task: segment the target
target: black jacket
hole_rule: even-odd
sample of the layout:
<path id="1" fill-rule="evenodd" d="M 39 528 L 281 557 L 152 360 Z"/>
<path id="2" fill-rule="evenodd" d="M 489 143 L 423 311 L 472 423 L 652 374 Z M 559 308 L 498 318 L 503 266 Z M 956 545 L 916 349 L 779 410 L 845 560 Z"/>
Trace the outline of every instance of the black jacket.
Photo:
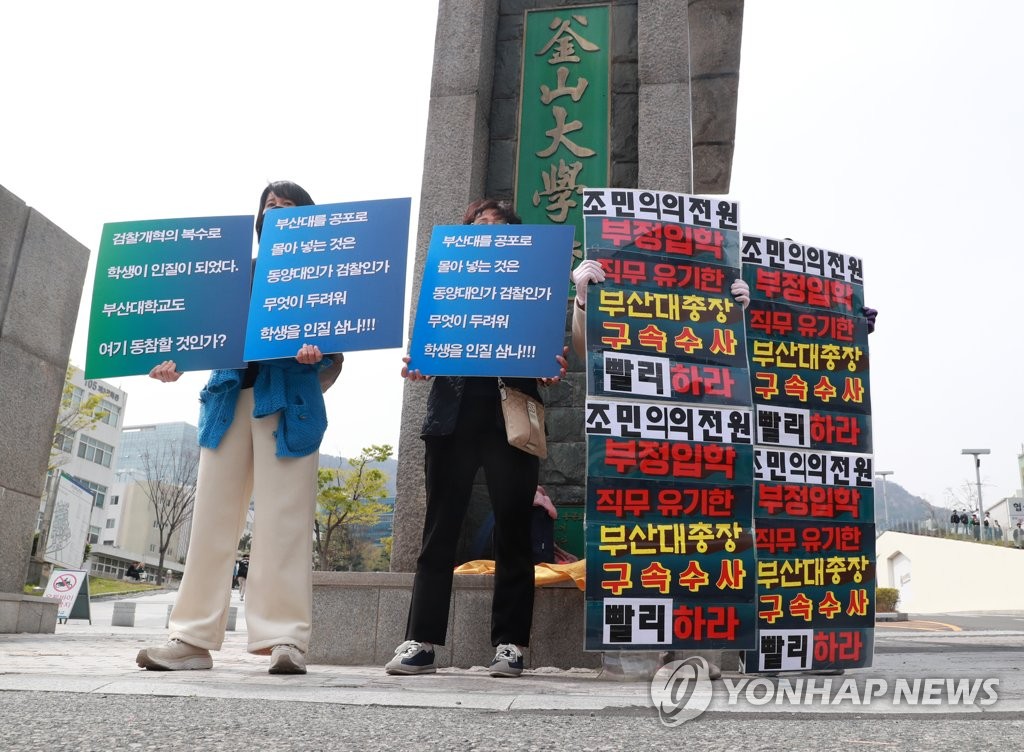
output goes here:
<path id="1" fill-rule="evenodd" d="M 434 378 L 427 404 L 427 409 L 420 437 L 451 435 L 454 431 L 464 393 L 471 378 L 474 383 L 470 388 L 488 390 L 492 388 L 495 399 L 495 422 L 503 427 L 503 419 L 501 414 L 497 378 L 489 377 L 452 377 L 440 376 Z M 506 385 L 524 392 L 543 404 L 536 378 L 502 378 Z"/>

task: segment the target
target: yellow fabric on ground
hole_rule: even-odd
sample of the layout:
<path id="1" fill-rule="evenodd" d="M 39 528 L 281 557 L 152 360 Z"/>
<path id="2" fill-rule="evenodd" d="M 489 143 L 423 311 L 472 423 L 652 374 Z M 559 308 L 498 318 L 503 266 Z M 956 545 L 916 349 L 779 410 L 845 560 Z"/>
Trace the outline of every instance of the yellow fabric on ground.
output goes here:
<path id="1" fill-rule="evenodd" d="M 535 586 L 540 587 L 564 581 L 573 581 L 580 590 L 585 590 L 585 560 L 580 560 L 575 562 L 563 564 L 543 563 L 535 565 Z M 455 574 L 486 574 L 493 575 L 495 571 L 495 562 L 491 560 L 474 560 L 465 563 L 455 568 Z"/>

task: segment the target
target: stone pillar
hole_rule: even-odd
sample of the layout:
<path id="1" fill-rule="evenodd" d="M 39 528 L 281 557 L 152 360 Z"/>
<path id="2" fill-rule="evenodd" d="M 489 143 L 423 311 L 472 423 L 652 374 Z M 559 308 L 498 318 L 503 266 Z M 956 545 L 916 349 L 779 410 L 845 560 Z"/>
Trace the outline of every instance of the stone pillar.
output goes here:
<path id="1" fill-rule="evenodd" d="M 490 101 L 494 69 L 494 43 L 497 20 L 497 0 L 440 0 L 419 212 L 416 259 L 412 269 L 413 281 L 410 328 L 415 320 L 416 307 L 430 235 L 434 224 L 460 224 L 463 210 L 474 199 L 483 196 L 488 155 Z M 423 471 L 423 443 L 419 437 L 430 383 L 406 383 L 403 395 L 402 421 L 399 442 L 391 569 L 396 572 L 413 571 L 420 546 L 425 507 Z"/>
<path id="2" fill-rule="evenodd" d="M 702 193 L 728 192 L 734 138 L 742 0 L 612 0 L 611 185 Z M 527 10 L 593 4 L 594 0 L 440 0 L 413 281 L 412 322 L 432 225 L 457 223 L 469 201 L 482 196 L 512 198 L 520 89 L 523 13 Z M 581 520 L 586 468 L 581 412 L 586 392 L 582 364 L 572 355 L 568 379 L 546 393 L 550 457 L 541 466 L 541 481 L 569 519 Z M 424 509 L 423 444 L 419 437 L 429 385 L 421 382 L 404 387 L 391 570 L 398 572 L 413 571 L 419 550 Z M 483 485 L 475 486 L 463 533 L 474 531 L 490 509 Z"/>
<path id="3" fill-rule="evenodd" d="M 685 5 L 677 0 L 638 0 L 638 41 L 637 70 L 639 86 L 638 141 L 638 187 L 656 190 L 674 190 L 686 193 L 693 193 L 693 153 L 691 123 L 691 102 L 688 13 Z"/>
<path id="4" fill-rule="evenodd" d="M 0 593 L 17 596 L 0 600 L 0 632 L 53 630 L 57 603 L 51 600 L 54 620 L 50 622 L 48 613 L 35 630 L 18 616 L 32 542 L 66 370 L 90 251 L 17 197 L 0 186 L 0 392 L 4 418 L 0 423 Z"/>

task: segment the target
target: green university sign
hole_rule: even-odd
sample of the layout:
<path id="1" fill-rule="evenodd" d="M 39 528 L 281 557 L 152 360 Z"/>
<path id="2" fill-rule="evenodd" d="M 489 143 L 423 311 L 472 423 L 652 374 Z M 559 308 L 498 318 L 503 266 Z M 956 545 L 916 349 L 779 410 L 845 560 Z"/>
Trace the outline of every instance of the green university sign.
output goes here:
<path id="1" fill-rule="evenodd" d="M 610 9 L 608 5 L 597 5 L 525 12 L 522 83 L 515 193 L 516 210 L 527 224 L 568 224 L 575 228 L 574 256 L 578 260 L 583 258 L 582 192 L 584 188 L 608 186 L 610 98 Z"/>

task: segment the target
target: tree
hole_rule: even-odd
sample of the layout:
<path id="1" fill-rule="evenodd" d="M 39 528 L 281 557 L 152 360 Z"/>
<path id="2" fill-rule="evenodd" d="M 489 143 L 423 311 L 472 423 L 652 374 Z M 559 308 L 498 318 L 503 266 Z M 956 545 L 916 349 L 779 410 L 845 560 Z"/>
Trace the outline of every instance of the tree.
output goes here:
<path id="1" fill-rule="evenodd" d="M 54 436 L 47 470 L 51 472 L 63 465 L 70 459 L 70 448 L 78 431 L 91 429 L 101 420 L 107 417 L 108 412 L 101 407 L 102 395 L 95 393 L 87 394 L 72 382 L 76 367 L 70 364 L 66 367 L 66 376 L 61 399 L 55 423 Z"/>
<path id="2" fill-rule="evenodd" d="M 163 585 L 165 557 L 174 533 L 191 518 L 196 493 L 199 457 L 199 449 L 178 445 L 163 445 L 154 453 L 146 452 L 142 454 L 142 477 L 139 481 L 144 493 L 150 500 L 154 513 L 154 521 L 158 536 L 159 562 L 156 575 L 156 584 Z"/>
<path id="3" fill-rule="evenodd" d="M 386 474 L 378 468 L 370 467 L 374 463 L 380 463 L 390 459 L 393 450 L 390 445 L 373 445 L 363 449 L 359 457 L 348 460 L 350 470 L 322 469 L 318 470 L 318 507 L 314 521 L 316 568 L 320 570 L 332 570 L 343 560 L 340 551 L 349 525 L 371 525 L 377 522 L 382 514 L 388 511 L 388 506 L 379 502 L 387 495 Z"/>
<path id="4" fill-rule="evenodd" d="M 60 475 L 57 470 L 71 459 L 70 453 L 76 435 L 79 431 L 91 429 L 108 415 L 108 411 L 102 409 L 102 395 L 95 393 L 89 394 L 72 382 L 77 368 L 69 363 L 67 367 L 64 385 L 55 423 L 47 470 L 49 484 L 38 536 L 38 542 L 34 549 L 35 566 L 42 562 L 52 523 Z"/>

